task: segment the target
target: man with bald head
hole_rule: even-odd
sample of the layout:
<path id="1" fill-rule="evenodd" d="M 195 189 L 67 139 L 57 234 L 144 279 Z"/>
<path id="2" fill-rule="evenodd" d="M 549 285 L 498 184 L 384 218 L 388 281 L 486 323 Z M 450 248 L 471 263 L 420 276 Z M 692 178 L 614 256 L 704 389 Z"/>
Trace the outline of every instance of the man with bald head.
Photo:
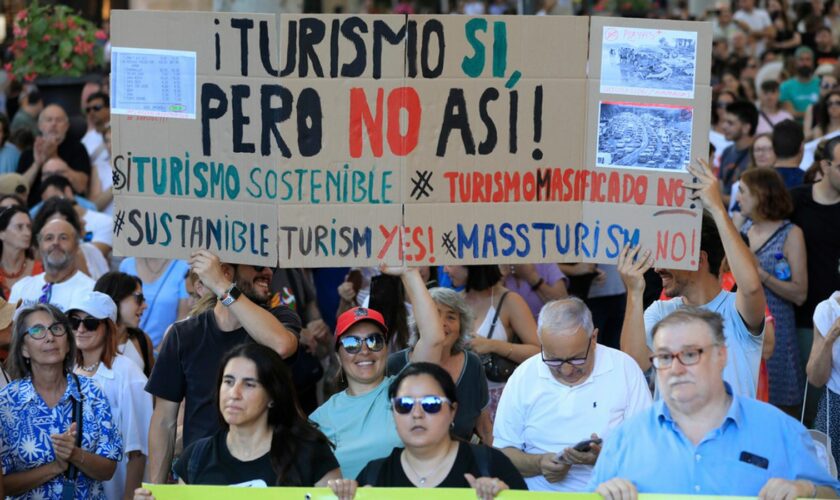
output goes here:
<path id="1" fill-rule="evenodd" d="M 76 268 L 76 256 L 79 246 L 79 236 L 73 226 L 65 220 L 53 219 L 45 224 L 37 236 L 37 240 L 44 269 L 43 273 L 21 279 L 11 289 L 9 302 L 14 303 L 21 299 L 24 307 L 40 303 L 49 303 L 64 311 L 74 293 L 82 291 L 93 291 L 94 281 Z"/>
<path id="2" fill-rule="evenodd" d="M 69 120 L 64 110 L 58 104 L 49 104 L 40 114 L 38 120 L 38 127 L 40 135 L 36 138 L 32 149 L 24 151 L 20 158 L 17 171 L 23 175 L 30 187 L 28 205 L 33 205 L 39 201 L 38 197 L 40 192 L 41 170 L 44 165 L 50 158 L 59 157 L 71 168 L 67 175 L 76 192 L 82 194 L 86 192 L 91 169 L 91 164 L 89 156 L 85 148 L 79 140 L 66 137 L 69 129 Z"/>
<path id="3" fill-rule="evenodd" d="M 599 439 L 609 440 L 611 432 L 626 418 L 647 408 L 651 403 L 651 394 L 641 371 L 633 359 L 625 353 L 596 343 L 598 331 L 594 328 L 590 311 L 580 299 L 570 298 L 547 303 L 541 310 L 538 321 L 538 332 L 542 348 L 541 352 L 522 363 L 508 381 L 500 401 L 494 425 L 494 446 L 502 450 L 525 478 L 530 491 L 580 491 L 586 486 L 600 451 Z"/>

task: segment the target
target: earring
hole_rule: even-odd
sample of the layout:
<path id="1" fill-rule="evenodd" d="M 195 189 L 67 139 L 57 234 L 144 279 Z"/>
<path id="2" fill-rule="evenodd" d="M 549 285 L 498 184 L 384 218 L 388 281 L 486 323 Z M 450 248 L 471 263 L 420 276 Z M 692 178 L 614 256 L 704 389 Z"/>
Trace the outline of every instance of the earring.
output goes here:
<path id="1" fill-rule="evenodd" d="M 269 402 L 267 406 L 269 408 L 273 408 L 274 406 L 274 402 L 272 401 L 273 402 Z"/>

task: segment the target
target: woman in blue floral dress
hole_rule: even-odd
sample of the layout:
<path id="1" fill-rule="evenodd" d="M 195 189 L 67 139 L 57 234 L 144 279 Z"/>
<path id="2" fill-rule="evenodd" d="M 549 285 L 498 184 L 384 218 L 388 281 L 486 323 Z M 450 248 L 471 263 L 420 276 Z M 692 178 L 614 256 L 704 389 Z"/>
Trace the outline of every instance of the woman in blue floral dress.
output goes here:
<path id="1" fill-rule="evenodd" d="M 5 494 L 12 498 L 31 499 L 62 499 L 64 491 L 72 488 L 74 499 L 105 499 L 101 482 L 111 478 L 122 455 L 122 439 L 113 422 L 109 403 L 102 391 L 90 378 L 72 374 L 76 347 L 67 317 L 49 304 L 39 304 L 20 311 L 15 323 L 7 369 L 13 381 L 0 391 L 0 461 L 3 469 Z M 77 447 L 76 430 L 81 428 L 81 444 Z M 77 411 L 79 400 L 81 404 L 81 416 L 73 418 Z"/>
<path id="2" fill-rule="evenodd" d="M 787 220 L 793 208 L 793 203 L 781 177 L 773 168 L 754 168 L 747 171 L 742 175 L 738 194 L 742 212 L 749 219 L 741 229 L 758 261 L 758 271 L 763 285 L 768 307 L 775 320 L 775 345 L 773 353 L 767 362 L 769 385 L 769 402 L 798 418 L 804 391 L 805 377 L 798 346 L 794 313 L 794 305 L 801 305 L 805 300 L 807 292 L 807 271 L 804 236 L 801 229 Z M 774 269 L 777 265 L 787 263 L 787 271 L 777 276 Z"/>

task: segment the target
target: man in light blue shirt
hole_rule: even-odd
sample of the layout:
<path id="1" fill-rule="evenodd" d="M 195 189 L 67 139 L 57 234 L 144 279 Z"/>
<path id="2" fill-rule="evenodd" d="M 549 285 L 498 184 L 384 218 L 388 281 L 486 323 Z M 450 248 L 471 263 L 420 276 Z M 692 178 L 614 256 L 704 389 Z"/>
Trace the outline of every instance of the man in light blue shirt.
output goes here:
<path id="1" fill-rule="evenodd" d="M 813 442 L 802 425 L 771 405 L 734 394 L 722 376 L 728 354 L 723 333 L 723 322 L 718 314 L 699 308 L 682 308 L 663 319 L 652 329 L 654 352 L 651 357 L 662 398 L 653 407 L 629 420 L 607 440 L 595 467 L 589 487 L 607 499 L 633 499 L 640 493 L 755 496 L 790 500 L 801 497 L 839 498 L 840 485 L 817 460 Z"/>
<path id="2" fill-rule="evenodd" d="M 704 161 L 689 166 L 689 172 L 695 176 L 695 182 L 686 185 L 692 199 L 700 200 L 707 213 L 703 218 L 696 271 L 671 269 L 657 267 L 656 271 L 662 279 L 663 291 L 670 300 L 655 301 L 643 312 L 643 297 L 645 288 L 644 273 L 653 266 L 653 257 L 649 250 L 643 254 L 639 248 L 624 248 L 618 259 L 618 269 L 627 289 L 627 299 L 621 337 L 621 350 L 632 356 L 644 371 L 650 368 L 650 355 L 653 349 L 651 332 L 653 325 L 673 311 L 686 306 L 696 306 L 719 314 L 723 317 L 725 341 L 728 352 L 728 360 L 723 377 L 738 396 L 755 397 L 764 337 L 765 295 L 752 252 L 744 242 L 731 220 L 721 198 L 718 180 Z M 734 293 L 722 290 L 718 275 L 725 255 L 739 288 Z"/>

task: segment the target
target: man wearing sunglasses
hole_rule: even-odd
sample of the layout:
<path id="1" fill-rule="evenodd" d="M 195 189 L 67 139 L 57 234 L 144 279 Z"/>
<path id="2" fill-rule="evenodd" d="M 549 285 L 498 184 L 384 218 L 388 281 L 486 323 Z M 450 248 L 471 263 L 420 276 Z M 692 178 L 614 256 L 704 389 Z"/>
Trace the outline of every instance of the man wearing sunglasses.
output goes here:
<path id="1" fill-rule="evenodd" d="M 838 498 L 840 484 L 817 459 L 813 441 L 802 425 L 771 405 L 738 395 L 722 378 L 729 354 L 720 314 L 698 308 L 683 308 L 667 316 L 653 327 L 653 351 L 650 357 L 662 396 L 652 407 L 626 422 L 606 442 L 588 488 L 608 499 L 634 500 L 639 493 L 713 495 L 725 495 L 792 500 L 796 498 Z"/>
<path id="2" fill-rule="evenodd" d="M 88 124 L 88 129 L 81 141 L 88 153 L 93 166 L 88 195 L 95 201 L 109 191 L 112 185 L 112 171 L 110 163 L 110 151 L 104 140 L 104 133 L 110 125 L 110 118 L 109 97 L 106 93 L 99 91 L 88 96 L 84 109 Z M 98 208 L 105 209 L 110 202 L 111 196 L 102 204 L 98 204 Z"/>
<path id="3" fill-rule="evenodd" d="M 597 330 L 593 326 L 591 313 L 580 299 L 571 298 L 547 303 L 540 312 L 538 330 L 543 352 L 524 361 L 509 379 L 499 405 L 494 426 L 494 447 L 500 448 L 510 459 L 525 479 L 530 491 L 580 491 L 586 486 L 599 454 L 601 437 L 608 440 L 612 431 L 628 417 L 645 409 L 651 404 L 651 395 L 641 371 L 632 358 L 618 350 L 597 344 Z"/>
<path id="4" fill-rule="evenodd" d="M 243 343 L 255 342 L 272 348 L 285 359 L 296 353 L 301 326 L 298 316 L 283 304 L 268 311 L 265 307 L 270 295 L 271 267 L 226 264 L 209 251 L 202 250 L 193 253 L 189 261 L 192 271 L 196 273 L 204 286 L 217 296 L 218 300 L 213 308 L 171 326 L 160 347 L 160 353 L 145 390 L 155 396 L 155 407 L 151 423 L 149 438 L 150 447 L 149 466 L 151 483 L 164 483 L 168 477 L 173 456 L 178 413 L 181 401 L 185 402 L 183 441 L 184 448 L 196 440 L 214 434 L 219 428 L 215 398 L 217 389 L 216 378 L 217 367 L 226 352 Z"/>

